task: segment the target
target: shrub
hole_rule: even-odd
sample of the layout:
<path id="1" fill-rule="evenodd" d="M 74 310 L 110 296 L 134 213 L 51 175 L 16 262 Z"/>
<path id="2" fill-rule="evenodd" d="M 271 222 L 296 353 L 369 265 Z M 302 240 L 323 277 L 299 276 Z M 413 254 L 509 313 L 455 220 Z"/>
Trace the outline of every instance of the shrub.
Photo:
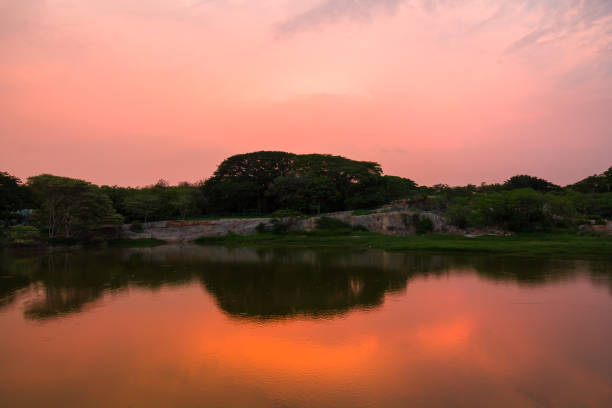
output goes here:
<path id="1" fill-rule="evenodd" d="M 415 228 L 415 232 L 420 235 L 433 232 L 434 228 L 433 221 L 429 218 L 425 216 L 422 216 L 418 214 L 413 214 L 413 224 Z"/>
<path id="2" fill-rule="evenodd" d="M 271 220 L 271 232 L 279 234 L 288 232 L 291 222 L 290 220 L 283 221 L 283 219 L 275 218 Z"/>
<path id="3" fill-rule="evenodd" d="M 350 225 L 340 220 L 334 218 L 328 217 L 321 217 L 316 220 L 316 228 L 322 230 L 330 230 L 347 229 L 351 229 Z"/>
<path id="4" fill-rule="evenodd" d="M 259 223 L 256 227 L 255 229 L 257 233 L 262 234 L 268 232 L 268 230 L 267 226 L 263 223 Z"/>
<path id="5" fill-rule="evenodd" d="M 468 206 L 464 205 L 456 204 L 458 205 L 453 205 L 448 209 L 447 215 L 451 224 L 463 229 L 467 228 L 469 225 L 469 220 L 470 210 Z"/>
<path id="6" fill-rule="evenodd" d="M 142 223 L 139 221 L 137 220 L 132 222 L 130 227 L 130 231 L 137 233 L 143 232 L 143 230 Z"/>
<path id="7" fill-rule="evenodd" d="M 6 245 L 11 246 L 29 246 L 38 244 L 40 241 L 40 233 L 38 229 L 32 226 L 14 226 L 6 229 L 4 233 L 4 241 Z"/>

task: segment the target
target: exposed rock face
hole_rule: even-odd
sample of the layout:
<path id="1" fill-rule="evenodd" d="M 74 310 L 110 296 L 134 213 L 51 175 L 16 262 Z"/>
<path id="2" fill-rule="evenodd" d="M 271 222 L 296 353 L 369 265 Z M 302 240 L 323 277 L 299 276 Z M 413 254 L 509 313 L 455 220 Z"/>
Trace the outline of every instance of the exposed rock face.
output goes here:
<path id="1" fill-rule="evenodd" d="M 604 224 L 599 225 L 591 224 L 582 225 L 578 228 L 583 231 L 595 231 L 608 235 L 612 236 L 612 221 L 610 220 L 606 220 Z"/>
<path id="2" fill-rule="evenodd" d="M 352 215 L 351 211 L 326 214 L 323 216 L 337 219 L 346 223 L 353 227 L 363 227 L 369 231 L 389 235 L 410 235 L 415 233 L 412 217 L 415 212 L 401 211 L 378 212 L 366 215 Z M 428 212 L 417 212 L 422 217 L 429 218 L 433 223 L 435 232 L 439 232 L 446 231 L 447 227 L 445 220 L 439 215 Z M 316 222 L 319 216 L 301 220 L 296 223 L 295 230 L 304 230 L 308 231 L 316 228 Z"/>
<path id="3" fill-rule="evenodd" d="M 143 232 L 138 233 L 130 231 L 130 224 L 122 225 L 121 232 L 124 238 L 153 238 L 171 242 L 184 241 L 191 241 L 203 236 L 220 236 L 232 233 L 241 235 L 254 234 L 258 225 L 263 223 L 267 228 L 272 226 L 272 218 L 237 218 L 233 219 L 206 220 L 200 221 L 163 221 L 146 223 L 142 224 Z M 340 212 L 321 215 L 323 216 L 338 219 L 354 227 L 363 227 L 369 231 L 389 235 L 410 235 L 416 232 L 412 221 L 414 212 L 406 211 L 398 211 L 378 212 L 366 215 L 352 215 L 351 211 Z M 453 232 L 453 228 L 447 225 L 444 218 L 437 214 L 426 212 L 418 212 L 419 216 L 429 218 L 433 223 L 435 232 Z M 290 229 L 309 231 L 316 228 L 317 217 L 298 219 L 291 225 Z"/>
<path id="4" fill-rule="evenodd" d="M 252 234 L 256 233 L 256 227 L 261 223 L 270 226 L 271 218 L 250 218 L 246 219 L 227 219 L 213 220 L 191 221 L 163 221 L 147 223 L 143 223 L 143 232 L 138 233 L 130 231 L 130 224 L 123 225 L 121 233 L 123 237 L 132 239 L 137 238 L 153 238 L 171 242 L 182 241 L 192 241 L 203 236 L 220 236 L 232 233 L 243 235 Z"/>

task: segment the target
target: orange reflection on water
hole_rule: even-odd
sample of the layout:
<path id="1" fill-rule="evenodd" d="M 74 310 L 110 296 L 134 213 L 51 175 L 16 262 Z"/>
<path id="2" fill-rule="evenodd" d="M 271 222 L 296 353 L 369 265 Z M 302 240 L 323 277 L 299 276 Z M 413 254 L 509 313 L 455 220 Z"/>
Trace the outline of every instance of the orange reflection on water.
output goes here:
<path id="1" fill-rule="evenodd" d="M 612 304 L 610 295 L 584 280 L 525 290 L 513 285 L 493 285 L 469 274 L 446 279 L 415 279 L 403 293 L 388 295 L 381 308 L 365 311 L 357 309 L 340 316 L 317 319 L 304 317 L 265 321 L 240 319 L 221 312 L 214 298 L 197 283 L 151 291 L 145 289 L 131 290 L 120 296 L 107 296 L 85 312 L 69 315 L 62 319 L 33 322 L 22 319 L 23 304 L 0 314 L 0 332 L 12 334 L 0 340 L 0 394 L 6 397 L 6 406 L 86 406 L 94 400 L 97 406 L 324 406 L 404 406 L 411 404 L 426 406 L 605 406 L 612 398 L 612 361 L 607 351 L 612 334 Z"/>

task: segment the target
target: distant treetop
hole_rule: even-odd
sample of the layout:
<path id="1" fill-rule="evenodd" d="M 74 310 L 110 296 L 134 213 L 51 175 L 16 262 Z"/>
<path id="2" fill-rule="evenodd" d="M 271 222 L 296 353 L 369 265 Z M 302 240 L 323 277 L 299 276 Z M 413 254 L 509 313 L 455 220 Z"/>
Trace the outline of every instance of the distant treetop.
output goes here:
<path id="1" fill-rule="evenodd" d="M 507 190 L 521 189 L 524 188 L 530 188 L 537 191 L 545 192 L 561 190 L 561 187 L 550 182 L 546 180 L 540 178 L 527 175 L 516 175 L 507 180 L 503 185 L 503 188 Z"/>

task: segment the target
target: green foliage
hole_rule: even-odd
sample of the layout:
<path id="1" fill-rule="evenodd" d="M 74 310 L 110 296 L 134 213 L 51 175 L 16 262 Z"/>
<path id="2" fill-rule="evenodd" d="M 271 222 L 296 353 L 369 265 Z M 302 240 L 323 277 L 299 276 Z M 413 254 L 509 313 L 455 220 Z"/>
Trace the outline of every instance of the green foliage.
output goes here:
<path id="1" fill-rule="evenodd" d="M 298 218 L 303 215 L 298 211 L 293 210 L 289 209 L 280 209 L 275 211 L 272 215 L 274 217 L 271 221 L 271 227 L 268 232 L 279 233 L 285 233 L 289 231 L 295 224 Z M 260 223 L 256 228 L 257 232 L 263 233 L 268 231 L 264 224 Z"/>
<path id="2" fill-rule="evenodd" d="M 407 178 L 386 175 L 383 176 L 385 197 L 385 201 L 389 202 L 394 200 L 407 198 L 411 197 L 417 188 L 417 184 L 413 181 Z"/>
<path id="3" fill-rule="evenodd" d="M 288 174 L 290 168 L 295 155 L 290 153 L 271 151 L 262 151 L 258 152 L 236 155 L 228 158 L 221 163 L 211 178 L 204 183 L 203 190 L 208 199 L 209 210 L 216 213 L 239 212 L 245 212 L 251 210 L 255 210 L 260 213 L 269 211 L 266 193 L 268 187 L 276 178 Z"/>
<path id="4" fill-rule="evenodd" d="M 166 182 L 162 180 L 154 185 L 138 189 L 113 186 L 102 186 L 101 188 L 110 198 L 115 209 L 128 220 L 151 221 L 192 217 L 201 214 L 200 207 L 204 207 L 204 199 L 200 187 L 183 182 L 176 186 L 168 186 Z"/>
<path id="5" fill-rule="evenodd" d="M 31 246 L 40 243 L 40 231 L 36 228 L 32 226 L 13 226 L 5 229 L 3 233 L 3 239 L 4 245 L 9 246 Z"/>
<path id="6" fill-rule="evenodd" d="M 414 226 L 416 234 L 421 235 L 433 232 L 434 230 L 434 224 L 432 220 L 427 216 L 421 215 L 415 213 L 412 217 L 412 222 Z"/>
<path id="7" fill-rule="evenodd" d="M 583 193 L 612 193 L 612 166 L 609 169 L 598 175 L 594 175 L 586 178 L 568 187 L 575 191 Z"/>
<path id="8" fill-rule="evenodd" d="M 354 210 L 352 213 L 352 215 L 357 216 L 368 215 L 375 214 L 376 212 L 375 210 L 371 210 L 362 209 L 358 210 Z"/>
<path id="9" fill-rule="evenodd" d="M 28 179 L 28 185 L 32 191 L 37 205 L 40 225 L 47 230 L 49 239 L 60 237 L 67 238 L 84 236 L 90 231 L 105 224 L 116 224 L 122 221 L 122 217 L 115 211 L 109 198 L 100 188 L 86 181 L 44 174 Z"/>
<path id="10" fill-rule="evenodd" d="M 322 216 L 316 220 L 316 228 L 320 230 L 334 230 L 351 229 L 351 226 L 345 222 L 335 218 Z"/>
<path id="11" fill-rule="evenodd" d="M 152 216 L 160 211 L 162 205 L 161 194 L 157 191 L 150 189 L 144 189 L 140 190 L 133 190 L 124 198 L 123 206 L 126 212 L 131 218 L 141 220 L 146 223 Z"/>
<path id="12" fill-rule="evenodd" d="M 197 185 L 186 183 L 171 187 L 164 179 L 144 188 L 98 187 L 85 181 L 45 174 L 30 178 L 26 185 L 7 173 L 0 173 L 0 225 L 11 225 L 33 221 L 39 224 L 52 241 L 82 239 L 104 225 L 120 222 L 122 217 L 128 221 L 148 222 L 156 220 L 198 218 L 226 215 L 247 217 L 272 213 L 275 220 L 269 229 L 279 232 L 291 230 L 296 217 L 302 214 L 316 214 L 344 210 L 355 210 L 352 215 L 370 215 L 374 210 L 364 210 L 397 200 L 400 207 L 407 206 L 412 210 L 430 211 L 440 214 L 461 228 L 497 227 L 514 231 L 544 231 L 556 228 L 574 228 L 583 223 L 603 223 L 612 217 L 612 168 L 563 189 L 543 179 L 525 175 L 514 176 L 502 184 L 484 184 L 453 187 L 441 183 L 430 187 L 418 186 L 410 179 L 384 175 L 378 163 L 352 160 L 339 156 L 316 154 L 299 155 L 283 152 L 260 151 L 230 157 L 221 163 L 211 178 Z M 423 225 L 418 230 L 426 233 L 431 226 Z M 412 225 L 413 219 L 408 219 L 407 225 Z M 415 230 L 421 221 L 414 222 Z M 137 222 L 132 228 L 138 231 Z"/>
<path id="13" fill-rule="evenodd" d="M 258 234 L 262 234 L 268 232 L 268 228 L 267 228 L 266 224 L 262 223 L 259 223 L 256 227 L 255 229 Z"/>
<path id="14" fill-rule="evenodd" d="M 143 227 L 141 222 L 137 220 L 134 221 L 133 220 L 130 226 L 130 231 L 137 233 L 143 232 Z"/>
<path id="15" fill-rule="evenodd" d="M 202 190 L 207 199 L 208 211 L 219 213 L 260 213 L 281 208 L 286 208 L 310 214 L 355 208 L 373 207 L 381 204 L 405 192 L 415 184 L 411 180 L 399 178 L 385 179 L 378 163 L 354 161 L 340 156 L 314 154 L 298 155 L 281 152 L 267 152 L 263 151 L 230 157 L 222 163 L 212 177 L 204 183 Z"/>
<path id="16" fill-rule="evenodd" d="M 470 214 L 471 210 L 470 206 L 464 203 L 457 203 L 450 206 L 446 214 L 450 223 L 460 228 L 466 229 L 470 225 Z"/>
<path id="17" fill-rule="evenodd" d="M 31 208 L 32 205 L 30 192 L 27 186 L 24 186 L 19 178 L 13 176 L 6 172 L 0 172 L 0 225 L 4 220 L 4 223 L 9 224 L 12 222 L 19 221 L 23 218 L 17 211 L 27 208 Z"/>
<path id="18" fill-rule="evenodd" d="M 545 231 L 555 227 L 566 227 L 571 225 L 576 215 L 575 208 L 570 200 L 562 194 L 538 192 L 528 188 L 474 195 L 470 200 L 459 200 L 449 208 L 447 216 L 453 224 L 462 228 L 494 226 L 513 231 Z"/>
<path id="19" fill-rule="evenodd" d="M 436 234 L 409 236 L 393 236 L 370 233 L 364 233 L 348 238 L 344 232 L 325 230 L 308 233 L 300 232 L 285 234 L 244 235 L 228 237 L 204 237 L 195 242 L 204 245 L 229 245 L 258 247 L 330 248 L 370 249 L 374 248 L 392 251 L 423 251 L 473 253 L 496 253 L 515 254 L 519 256 L 534 255 L 567 255 L 573 258 L 580 256 L 609 256 L 612 251 L 612 238 L 606 237 L 573 234 L 529 233 L 521 233 L 511 237 L 485 236 L 470 238 L 456 235 Z"/>
<path id="20" fill-rule="evenodd" d="M 527 175 L 518 175 L 512 177 L 506 181 L 503 185 L 504 189 L 508 190 L 521 189 L 529 188 L 536 191 L 544 192 L 557 191 L 561 189 L 560 187 L 543 179 Z"/>

